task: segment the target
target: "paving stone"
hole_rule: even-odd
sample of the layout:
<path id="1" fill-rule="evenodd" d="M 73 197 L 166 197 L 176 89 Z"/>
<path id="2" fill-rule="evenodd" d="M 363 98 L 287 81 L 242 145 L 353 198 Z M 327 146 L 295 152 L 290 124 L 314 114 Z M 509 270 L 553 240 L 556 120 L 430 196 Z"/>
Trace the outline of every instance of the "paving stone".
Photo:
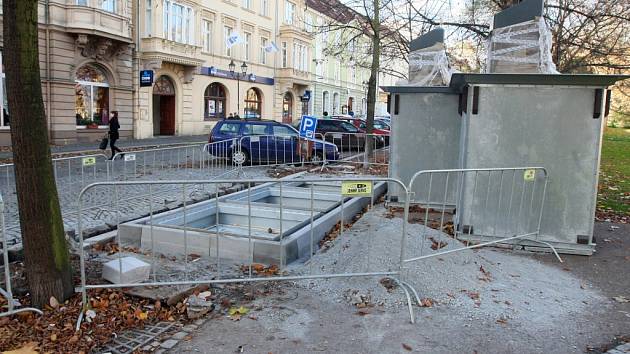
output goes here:
<path id="1" fill-rule="evenodd" d="M 170 349 L 174 347 L 180 341 L 173 339 L 168 339 L 160 344 L 160 346 L 161 348 Z"/>
<path id="2" fill-rule="evenodd" d="M 151 265 L 134 257 L 123 257 L 121 260 L 115 259 L 108 262 L 103 265 L 102 277 L 112 283 L 136 283 L 144 281 L 150 277 Z"/>
<path id="3" fill-rule="evenodd" d="M 195 331 L 198 327 L 198 326 L 194 324 L 190 324 L 183 327 L 183 330 L 187 332 L 191 332 Z"/>
<path id="4" fill-rule="evenodd" d="M 189 334 L 186 332 L 176 332 L 172 337 L 172 339 L 179 340 L 181 340 Z"/>

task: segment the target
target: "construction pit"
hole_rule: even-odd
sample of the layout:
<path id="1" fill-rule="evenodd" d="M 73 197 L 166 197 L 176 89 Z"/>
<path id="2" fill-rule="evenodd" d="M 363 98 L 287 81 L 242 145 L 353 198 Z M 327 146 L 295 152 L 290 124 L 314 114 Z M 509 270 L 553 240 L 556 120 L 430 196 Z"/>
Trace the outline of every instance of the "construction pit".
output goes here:
<path id="1" fill-rule="evenodd" d="M 325 181 L 307 182 L 296 179 L 262 184 L 227 195 L 142 218 L 119 226 L 120 241 L 123 245 L 170 256 L 180 256 L 193 254 L 244 263 L 250 262 L 279 265 L 283 266 L 308 257 L 319 248 L 318 243 L 341 221 L 348 223 L 367 206 L 386 192 L 386 182 L 375 182 L 370 197 L 342 197 L 341 182 Z"/>

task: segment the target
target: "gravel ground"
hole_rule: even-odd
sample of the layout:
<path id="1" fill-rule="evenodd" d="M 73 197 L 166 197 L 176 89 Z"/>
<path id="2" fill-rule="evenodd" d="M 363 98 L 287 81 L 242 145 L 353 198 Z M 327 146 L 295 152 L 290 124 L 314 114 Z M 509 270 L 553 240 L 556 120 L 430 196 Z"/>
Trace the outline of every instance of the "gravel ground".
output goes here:
<path id="1" fill-rule="evenodd" d="M 408 267 L 405 280 L 414 285 L 422 299 L 431 299 L 429 306 L 420 308 L 414 305 L 416 324 L 410 324 L 403 291 L 395 288 L 390 293 L 381 283 L 382 277 L 321 280 L 312 280 L 283 284 L 284 295 L 260 298 L 248 305 L 252 310 L 252 316 L 237 322 L 221 317 L 206 323 L 192 340 L 181 342 L 171 353 L 269 353 L 299 352 L 304 353 L 392 353 L 401 352 L 454 353 L 516 352 L 531 353 L 582 353 L 606 342 L 611 335 L 628 329 L 628 323 L 607 320 L 618 306 L 597 286 L 567 270 L 559 263 L 546 264 L 530 254 L 518 254 L 510 251 L 487 248 L 475 251 L 466 250 L 417 262 Z M 301 265 L 293 265 L 289 270 L 294 274 L 310 274 L 396 270 L 400 256 L 401 218 L 389 218 L 383 205 L 377 205 L 334 242 L 333 246 Z M 425 230 L 422 225 L 410 224 L 408 231 L 408 256 L 419 255 L 419 237 Z M 449 244 L 439 251 L 462 246 L 457 241 L 434 230 L 427 230 L 427 235 Z M 430 247 L 431 242 L 424 242 L 423 254 L 436 253 Z"/>

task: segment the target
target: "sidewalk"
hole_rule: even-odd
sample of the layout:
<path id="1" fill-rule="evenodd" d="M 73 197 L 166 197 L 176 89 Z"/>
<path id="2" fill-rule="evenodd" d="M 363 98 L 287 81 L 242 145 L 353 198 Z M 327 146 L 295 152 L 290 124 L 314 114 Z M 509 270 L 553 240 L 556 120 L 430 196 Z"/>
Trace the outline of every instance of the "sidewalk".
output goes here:
<path id="1" fill-rule="evenodd" d="M 201 143 L 207 142 L 207 135 L 196 135 L 194 136 L 167 136 L 145 139 L 121 139 L 115 144 L 123 150 L 127 147 L 152 146 Z M 87 143 L 80 143 L 64 145 L 51 145 L 51 152 L 54 154 L 98 150 L 99 142 L 91 142 Z M 0 159 L 8 159 L 12 158 L 12 151 L 0 151 Z"/>

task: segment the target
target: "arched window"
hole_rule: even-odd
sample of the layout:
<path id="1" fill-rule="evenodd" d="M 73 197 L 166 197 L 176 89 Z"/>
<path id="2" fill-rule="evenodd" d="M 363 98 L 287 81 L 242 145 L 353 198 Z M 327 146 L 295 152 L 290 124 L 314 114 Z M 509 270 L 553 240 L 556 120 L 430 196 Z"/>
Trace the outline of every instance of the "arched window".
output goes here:
<path id="1" fill-rule="evenodd" d="M 245 103 L 245 119 L 261 119 L 261 113 L 262 103 L 260 91 L 256 88 L 251 88 L 246 92 Z"/>
<path id="2" fill-rule="evenodd" d="M 224 85 L 215 82 L 209 85 L 206 89 L 204 95 L 204 120 L 219 119 L 223 119 L 227 116 L 225 115 L 226 105 L 226 90 Z"/>
<path id="3" fill-rule="evenodd" d="M 334 94 L 333 92 L 333 107 L 332 112 L 333 114 L 337 114 L 339 113 L 340 103 L 340 98 L 339 93 L 335 92 Z"/>
<path id="4" fill-rule="evenodd" d="M 286 92 L 283 98 L 283 104 L 282 119 L 283 123 L 292 123 L 293 118 L 292 115 L 293 101 L 293 97 L 291 93 L 290 92 Z"/>
<path id="5" fill-rule="evenodd" d="M 324 91 L 322 95 L 322 107 L 323 111 L 322 113 L 326 112 L 330 113 L 330 100 L 329 93 L 328 91 Z"/>
<path id="6" fill-rule="evenodd" d="M 108 125 L 109 121 L 109 85 L 105 74 L 97 67 L 90 65 L 86 65 L 79 68 L 76 73 L 75 88 L 75 116 L 77 126 Z"/>

